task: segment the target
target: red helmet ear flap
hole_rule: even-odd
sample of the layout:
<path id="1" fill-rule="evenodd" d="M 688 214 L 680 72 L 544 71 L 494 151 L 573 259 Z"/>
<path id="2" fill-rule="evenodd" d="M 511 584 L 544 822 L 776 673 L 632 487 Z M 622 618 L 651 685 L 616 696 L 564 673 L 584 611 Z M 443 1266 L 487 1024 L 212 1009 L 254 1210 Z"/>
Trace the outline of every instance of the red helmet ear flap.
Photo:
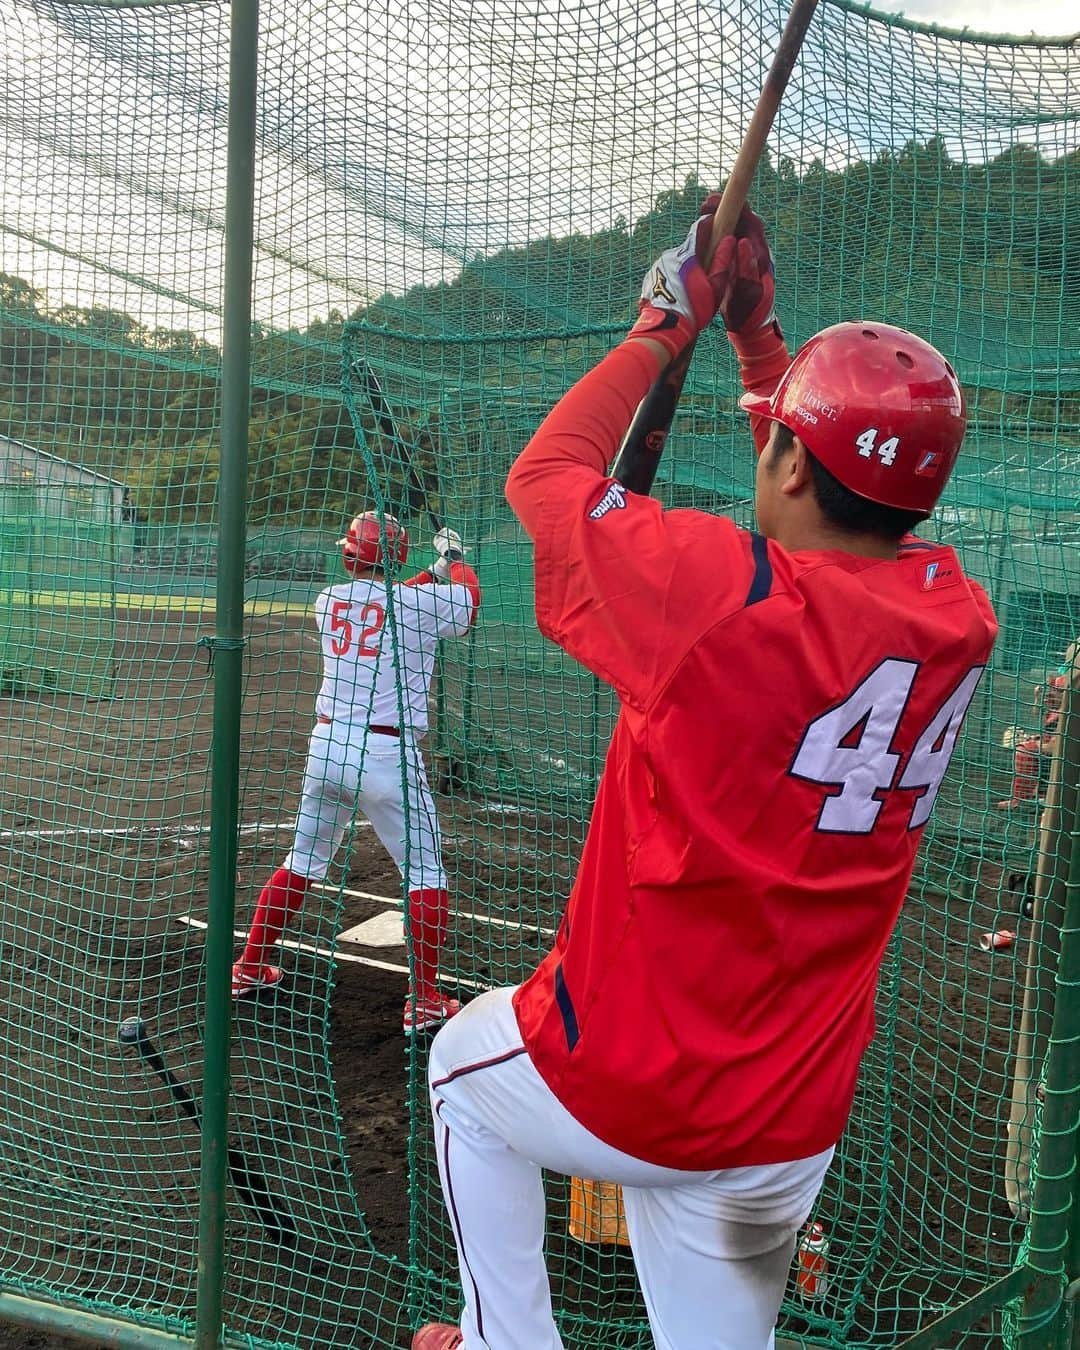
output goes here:
<path id="1" fill-rule="evenodd" d="M 825 329 L 800 348 L 770 398 L 747 394 L 739 402 L 747 411 L 783 422 L 839 481 L 857 495 L 888 506 L 929 515 L 940 496 L 958 457 L 966 426 L 965 400 L 954 370 L 944 356 L 922 338 L 894 326 L 865 321 L 842 323 Z"/>
<path id="2" fill-rule="evenodd" d="M 408 551 L 408 533 L 396 518 L 388 513 L 381 518 L 376 512 L 368 511 L 353 518 L 345 537 L 337 542 L 342 547 L 343 561 L 346 569 L 352 573 L 369 568 L 384 568 L 383 545 L 383 534 L 384 530 L 391 565 L 403 565 L 406 560 Z"/>

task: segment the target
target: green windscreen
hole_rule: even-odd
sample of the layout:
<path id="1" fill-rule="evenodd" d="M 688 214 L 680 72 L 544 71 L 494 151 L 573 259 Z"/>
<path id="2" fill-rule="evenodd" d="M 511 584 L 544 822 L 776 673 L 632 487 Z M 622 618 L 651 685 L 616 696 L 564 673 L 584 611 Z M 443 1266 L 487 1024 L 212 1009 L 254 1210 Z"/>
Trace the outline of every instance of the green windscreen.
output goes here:
<path id="1" fill-rule="evenodd" d="M 321 670 L 311 605 L 322 586 L 343 579 L 337 542 L 357 511 L 387 505 L 410 531 L 409 572 L 428 566 L 437 523 L 461 531 L 484 590 L 478 624 L 440 648 L 426 749 L 453 902 L 442 982 L 459 997 L 524 978 L 550 944 L 569 892 L 616 709 L 613 694 L 536 631 L 531 549 L 502 496 L 507 470 L 550 407 L 631 325 L 642 275 L 730 171 L 786 14 L 769 0 L 672 7 L 635 0 L 399 6 L 264 0 L 260 19 L 245 633 L 237 867 L 237 947 L 263 883 L 289 849 Z M 117 1040 L 122 1019 L 140 1016 L 176 1078 L 201 1090 L 209 846 L 221 385 L 222 285 L 230 5 L 214 0 L 135 4 L 0 0 L 3 94 L 0 221 L 0 567 L 1 915 L 0 1286 L 190 1336 L 195 1314 L 198 1133 L 145 1059 Z M 815 1214 L 830 1239 L 827 1289 L 809 1299 L 792 1273 L 779 1333 L 800 1343 L 881 1350 L 1014 1268 L 1024 1234 L 1036 1082 L 1013 1085 L 1025 987 L 1035 1016 L 1031 1078 L 1040 1078 L 1055 955 L 1050 937 L 1028 953 L 1040 810 L 1051 778 L 1047 690 L 1080 626 L 1080 56 L 1075 42 L 959 35 L 821 0 L 751 192 L 775 251 L 778 314 L 792 349 L 827 323 L 864 316 L 910 327 L 949 355 L 968 395 L 969 433 L 960 465 L 927 532 L 953 545 L 996 604 L 1002 633 L 945 782 L 879 987 L 877 1026 L 852 1119 Z M 281 993 L 239 1003 L 233 1028 L 232 1135 L 296 1230 L 293 1245 L 277 1240 L 233 1185 L 228 1197 L 226 1329 L 249 1347 L 403 1346 L 420 1320 L 458 1314 L 458 1277 L 432 1153 L 423 1038 L 406 1043 L 400 1027 L 410 958 L 401 932 L 402 880 L 360 816 L 336 860 L 284 934 Z M 720 330 L 701 337 L 655 490 L 662 503 L 753 519 L 753 456 L 730 346 Z M 567 1183 L 550 1177 L 547 1255 L 566 1345 L 641 1350 L 651 1343 L 628 1249 L 571 1236 Z M 996 1350 L 1004 1332 L 995 1312 L 949 1343 Z M 984 951 L 979 937 L 1002 930 L 1014 938 Z"/>
<path id="2" fill-rule="evenodd" d="M 65 483 L 49 476 L 50 462 L 23 447 L 22 457 L 27 463 L 36 459 L 44 472 L 44 481 L 33 482 L 34 469 L 21 464 L 19 483 L 0 486 L 0 692 L 9 695 L 48 691 L 94 698 L 111 696 L 118 657 L 116 571 L 123 526 L 118 502 L 110 485 L 76 469 Z"/>

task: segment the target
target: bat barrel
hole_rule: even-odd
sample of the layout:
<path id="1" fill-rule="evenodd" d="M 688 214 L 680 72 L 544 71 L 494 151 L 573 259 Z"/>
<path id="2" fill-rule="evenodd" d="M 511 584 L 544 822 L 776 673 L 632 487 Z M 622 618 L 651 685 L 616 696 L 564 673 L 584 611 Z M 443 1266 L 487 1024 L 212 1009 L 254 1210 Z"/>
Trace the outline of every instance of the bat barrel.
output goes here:
<path id="1" fill-rule="evenodd" d="M 719 241 L 734 231 L 780 103 L 781 98 L 819 0 L 794 0 L 756 107 L 714 216 L 705 260 L 710 263 Z M 611 470 L 613 476 L 633 493 L 650 492 L 694 349 L 692 343 L 657 378 L 636 411 Z"/>
<path id="2" fill-rule="evenodd" d="M 788 17 L 756 107 L 714 216 L 707 257 L 710 262 L 721 239 L 733 232 L 749 193 L 750 187 L 792 70 L 796 62 L 810 23 L 816 10 L 818 0 L 795 0 Z"/>

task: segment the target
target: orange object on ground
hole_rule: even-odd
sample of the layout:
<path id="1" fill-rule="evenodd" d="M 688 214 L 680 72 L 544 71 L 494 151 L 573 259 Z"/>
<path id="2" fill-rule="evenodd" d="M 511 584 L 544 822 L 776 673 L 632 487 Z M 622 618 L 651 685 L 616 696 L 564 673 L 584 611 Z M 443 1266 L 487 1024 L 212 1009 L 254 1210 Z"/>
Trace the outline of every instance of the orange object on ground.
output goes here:
<path id="1" fill-rule="evenodd" d="M 569 1232 L 572 1237 L 586 1244 L 615 1244 L 629 1246 L 629 1241 L 620 1187 L 614 1183 L 585 1180 L 573 1177 L 570 1184 Z"/>

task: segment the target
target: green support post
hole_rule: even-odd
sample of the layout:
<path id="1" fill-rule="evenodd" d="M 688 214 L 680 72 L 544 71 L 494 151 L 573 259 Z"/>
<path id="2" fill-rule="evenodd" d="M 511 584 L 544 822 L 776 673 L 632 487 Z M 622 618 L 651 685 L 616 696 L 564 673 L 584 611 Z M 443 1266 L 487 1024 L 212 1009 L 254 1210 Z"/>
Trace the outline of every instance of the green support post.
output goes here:
<path id="1" fill-rule="evenodd" d="M 231 0 L 225 271 L 222 365 L 222 433 L 218 509 L 217 601 L 214 651 L 214 693 L 211 801 L 209 920 L 206 941 L 206 1011 L 195 1350 L 215 1350 L 222 1339 L 231 1015 L 230 968 L 232 963 L 239 796 L 239 734 L 244 636 L 244 578 L 250 377 L 252 260 L 254 241 L 254 156 L 257 86 L 258 0 Z"/>
<path id="2" fill-rule="evenodd" d="M 1072 1342 L 1072 1298 L 1066 1299 L 1066 1286 L 1077 1280 L 1080 1239 L 1072 1216 L 1080 1210 L 1077 1199 L 1078 1173 L 1078 1127 L 1080 1123 L 1080 835 L 1077 786 L 1080 775 L 1080 700 L 1075 669 L 1077 655 L 1062 714 L 1061 795 L 1059 840 L 1069 853 L 1060 954 L 1055 989 L 1054 1015 L 1047 1058 L 1044 1105 L 1029 1235 L 1028 1267 L 1038 1277 L 1024 1301 L 1016 1350 L 1062 1350 Z"/>

